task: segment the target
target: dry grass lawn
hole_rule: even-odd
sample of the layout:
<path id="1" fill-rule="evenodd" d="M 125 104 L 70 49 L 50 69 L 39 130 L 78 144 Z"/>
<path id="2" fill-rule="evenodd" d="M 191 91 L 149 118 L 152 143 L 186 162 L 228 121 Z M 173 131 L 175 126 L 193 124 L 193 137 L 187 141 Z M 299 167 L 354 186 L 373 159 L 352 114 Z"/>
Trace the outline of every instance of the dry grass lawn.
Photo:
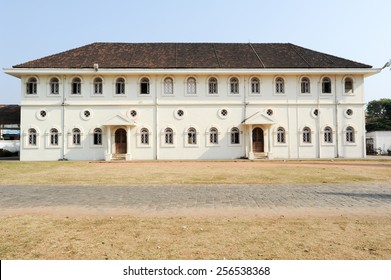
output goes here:
<path id="1" fill-rule="evenodd" d="M 148 184 L 260 184 L 273 183 L 277 184 L 292 183 L 304 184 L 309 183 L 366 183 L 370 182 L 377 183 L 391 183 L 391 161 L 366 161 L 359 160 L 355 161 L 259 161 L 255 162 L 247 161 L 184 161 L 162 162 L 158 161 L 110 162 L 0 162 L 1 184 L 7 184 L 62 185 L 66 184 L 89 185 L 105 185 Z"/>
<path id="2" fill-rule="evenodd" d="M 391 259 L 391 219 L 378 217 L 350 218 L 346 217 L 302 218 L 264 218 L 236 217 L 228 218 L 210 217 L 206 218 L 196 217 L 130 217 L 126 216 L 108 217 L 64 217 L 42 216 L 13 216 L 0 218 L 0 259 L 202 259 Z"/>

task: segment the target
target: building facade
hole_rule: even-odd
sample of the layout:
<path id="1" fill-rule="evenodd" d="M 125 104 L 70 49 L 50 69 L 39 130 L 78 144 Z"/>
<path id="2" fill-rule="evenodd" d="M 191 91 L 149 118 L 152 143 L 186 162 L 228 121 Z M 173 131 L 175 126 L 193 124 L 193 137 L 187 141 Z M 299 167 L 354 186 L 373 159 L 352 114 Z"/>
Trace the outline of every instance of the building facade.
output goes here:
<path id="1" fill-rule="evenodd" d="M 152 160 L 266 158 L 272 159 L 329 158 L 364 158 L 365 153 L 364 78 L 380 71 L 367 65 L 310 50 L 290 44 L 141 43 L 137 44 L 117 43 L 96 43 L 15 66 L 4 71 L 21 79 L 21 160 L 110 160 L 117 158 L 128 160 Z"/>

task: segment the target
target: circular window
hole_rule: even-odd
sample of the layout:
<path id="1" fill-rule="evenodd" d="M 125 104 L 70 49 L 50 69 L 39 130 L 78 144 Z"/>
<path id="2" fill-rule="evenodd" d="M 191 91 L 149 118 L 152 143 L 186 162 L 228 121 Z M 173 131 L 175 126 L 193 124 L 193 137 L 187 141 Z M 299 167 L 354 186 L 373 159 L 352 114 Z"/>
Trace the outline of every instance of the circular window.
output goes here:
<path id="1" fill-rule="evenodd" d="M 347 109 L 346 111 L 346 115 L 349 117 L 351 117 L 353 114 L 353 110 L 351 109 Z"/>
<path id="2" fill-rule="evenodd" d="M 93 114 L 91 109 L 84 109 L 86 110 L 82 110 L 80 113 L 80 117 L 84 120 L 89 120 L 92 116 Z"/>
<path id="3" fill-rule="evenodd" d="M 223 119 L 226 119 L 228 115 L 229 111 L 228 113 L 228 109 L 223 108 L 223 109 L 218 110 L 218 116 Z"/>
<path id="4" fill-rule="evenodd" d="M 130 114 L 132 117 L 136 117 L 137 115 L 137 111 L 133 110 L 132 111 L 131 109 Z"/>
<path id="5" fill-rule="evenodd" d="M 319 109 L 313 109 L 312 111 L 312 115 L 315 119 L 316 118 L 318 117 L 320 112 L 319 113 Z"/>
<path id="6" fill-rule="evenodd" d="M 41 109 L 37 111 L 36 114 L 37 119 L 41 120 L 45 120 L 48 116 L 48 111 L 47 113 L 46 109 Z"/>
<path id="7" fill-rule="evenodd" d="M 174 111 L 174 114 L 175 118 L 179 119 L 183 119 L 185 115 L 185 111 L 182 109 L 178 109 Z"/>
<path id="8" fill-rule="evenodd" d="M 267 109 L 266 114 L 270 116 L 274 115 L 273 114 L 273 110 L 271 109 Z"/>

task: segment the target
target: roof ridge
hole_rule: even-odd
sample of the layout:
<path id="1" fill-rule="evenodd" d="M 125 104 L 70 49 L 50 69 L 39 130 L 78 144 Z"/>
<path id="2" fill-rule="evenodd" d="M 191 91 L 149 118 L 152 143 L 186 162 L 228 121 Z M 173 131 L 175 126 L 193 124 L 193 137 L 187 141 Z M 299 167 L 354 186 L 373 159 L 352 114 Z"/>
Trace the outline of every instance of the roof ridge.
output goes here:
<path id="1" fill-rule="evenodd" d="M 212 43 L 214 52 L 218 63 L 219 69 L 221 66 L 220 61 L 218 57 L 215 45 L 215 43 Z"/>
<path id="2" fill-rule="evenodd" d="M 249 42 L 249 44 L 251 48 L 257 57 L 258 59 L 261 63 L 264 69 L 265 67 L 266 69 L 265 65 L 258 54 L 255 50 L 251 42 Z"/>
<path id="3" fill-rule="evenodd" d="M 293 44 L 289 43 L 288 44 L 293 51 L 301 57 L 308 66 L 309 67 L 311 67 L 311 64 L 303 57 L 305 56 L 300 55 L 302 54 L 297 51 L 295 47 L 297 47 Z"/>

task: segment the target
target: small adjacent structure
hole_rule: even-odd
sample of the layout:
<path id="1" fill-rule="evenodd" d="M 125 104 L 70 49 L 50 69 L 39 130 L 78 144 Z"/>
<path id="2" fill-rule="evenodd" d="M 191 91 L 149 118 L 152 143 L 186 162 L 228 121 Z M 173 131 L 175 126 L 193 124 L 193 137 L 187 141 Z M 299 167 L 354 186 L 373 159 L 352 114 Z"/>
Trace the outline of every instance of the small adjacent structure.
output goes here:
<path id="1" fill-rule="evenodd" d="M 388 154 L 386 155 L 391 155 L 391 131 L 372 131 L 374 132 L 370 132 L 366 133 L 366 140 L 367 154 L 370 155 L 375 155 L 379 154 L 383 155 Z"/>
<path id="2" fill-rule="evenodd" d="M 5 150 L 14 153 L 19 152 L 20 145 L 19 141 L 20 137 L 20 115 L 21 109 L 19 105 L 0 105 L 0 150 Z"/>

